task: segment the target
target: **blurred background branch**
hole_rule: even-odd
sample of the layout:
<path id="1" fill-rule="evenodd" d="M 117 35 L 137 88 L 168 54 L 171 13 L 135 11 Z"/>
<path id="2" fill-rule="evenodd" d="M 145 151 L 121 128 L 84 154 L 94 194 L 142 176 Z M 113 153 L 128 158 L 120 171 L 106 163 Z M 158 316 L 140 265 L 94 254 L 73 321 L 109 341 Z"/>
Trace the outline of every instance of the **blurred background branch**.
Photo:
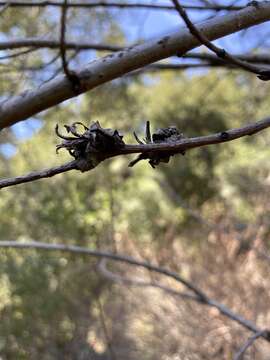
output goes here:
<path id="1" fill-rule="evenodd" d="M 267 130 L 237 141 L 227 141 L 267 127 L 270 112 L 269 85 L 251 74 L 209 52 L 190 32 L 170 1 L 65 1 L 11 1 L 0 1 L 0 97 L 0 177 L 19 182 L 60 173 L 47 181 L 35 181 L 1 191 L 0 212 L 0 357 L 4 359 L 80 359 L 107 360 L 111 359 L 184 360 L 212 359 L 223 360 L 238 358 L 265 360 L 269 357 L 269 322 L 270 209 L 269 135 Z M 56 157 L 54 149 L 58 142 L 54 134 L 54 127 L 77 122 L 88 124 L 97 119 L 107 129 L 118 129 L 127 144 L 134 142 L 132 131 L 142 135 L 145 122 L 150 121 L 153 129 L 166 129 L 173 124 L 187 137 L 176 146 L 183 152 L 185 146 L 194 147 L 186 156 L 174 156 L 168 164 L 159 164 L 154 173 L 146 160 L 132 168 L 126 167 L 134 152 L 162 151 L 158 144 L 127 145 L 124 156 L 114 156 L 89 174 L 73 171 L 76 161 L 60 167 L 71 159 L 66 151 Z M 229 52 L 233 57 L 261 68 L 269 69 L 269 0 L 251 4 L 244 0 L 185 0 L 182 5 L 192 24 L 216 46 Z M 79 75 L 81 97 L 67 75 Z M 46 168 L 50 170 L 17 179 L 16 175 Z M 255 120 L 251 127 L 246 124 L 249 119 Z M 222 139 L 226 144 L 216 146 Z"/>

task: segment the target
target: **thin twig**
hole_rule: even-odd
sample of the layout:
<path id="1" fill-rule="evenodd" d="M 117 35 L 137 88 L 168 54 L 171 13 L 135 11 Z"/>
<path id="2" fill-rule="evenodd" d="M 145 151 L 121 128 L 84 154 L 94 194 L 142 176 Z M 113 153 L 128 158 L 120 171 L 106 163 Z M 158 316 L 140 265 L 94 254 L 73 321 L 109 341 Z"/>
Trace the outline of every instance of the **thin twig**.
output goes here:
<path id="1" fill-rule="evenodd" d="M 184 71 L 190 69 L 200 69 L 204 68 L 208 69 L 213 68 L 221 68 L 229 70 L 238 70 L 234 65 L 227 63 L 212 63 L 203 62 L 196 64 L 192 63 L 178 64 L 158 64 L 160 63 L 149 65 L 139 70 L 133 71 L 123 76 L 129 78 L 143 74 L 148 73 L 158 73 L 170 71 L 177 72 Z M 11 73 L 18 73 L 24 72 L 33 73 L 37 73 L 41 71 L 44 71 L 51 74 L 51 70 L 43 69 L 48 65 L 46 64 L 35 66 L 30 67 L 20 66 L 12 66 L 12 68 L 10 64 L 1 64 L 0 62 L 0 66 L 3 70 L 0 73 L 4 74 Z M 62 72 L 62 66 L 56 69 L 53 74 L 49 77 L 50 78 L 42 83 L 48 82 Z M 44 68 L 41 67 L 44 66 Z"/>
<path id="2" fill-rule="evenodd" d="M 53 39 L 46 39 L 38 37 L 31 37 L 27 38 L 16 38 L 5 40 L 0 41 L 0 50 L 9 50 L 30 47 L 30 51 L 46 48 L 51 49 L 59 49 L 61 45 L 61 40 Z M 83 51 L 94 50 L 102 52 L 102 51 L 109 52 L 107 51 L 115 52 L 124 50 L 129 46 L 120 46 L 116 44 L 88 42 L 80 41 L 79 39 L 75 41 L 67 41 L 65 38 L 65 49 L 70 50 Z M 245 62 L 263 64 L 270 64 L 270 56 L 266 52 L 261 54 L 237 54 L 233 57 Z M 224 64 L 226 61 L 223 59 L 217 57 L 211 53 L 197 53 L 192 52 L 180 56 L 185 59 L 189 58 L 208 61 L 208 62 Z"/>
<path id="3" fill-rule="evenodd" d="M 37 51 L 38 49 L 34 47 L 35 48 L 30 48 L 26 50 L 22 50 L 17 52 L 14 52 L 14 53 L 1 56 L 0 55 L 0 60 L 4 60 L 17 57 Z"/>
<path id="4" fill-rule="evenodd" d="M 152 281 L 148 282 L 142 280 L 131 278 L 114 273 L 108 270 L 106 266 L 107 262 L 107 259 L 103 258 L 99 263 L 98 265 L 98 269 L 101 274 L 102 275 L 107 279 L 108 279 L 117 283 L 129 285 L 139 287 L 151 287 L 156 288 L 170 294 L 174 296 L 180 297 L 184 299 L 192 300 L 196 301 L 200 301 L 200 299 L 195 295 L 188 293 L 181 292 L 160 284 Z"/>
<path id="5" fill-rule="evenodd" d="M 16 38 L 5 40 L 0 41 L 0 50 L 8 50 L 29 47 L 39 49 L 44 48 L 55 49 L 59 49 L 61 46 L 61 39 L 45 39 L 38 37 L 30 37 L 28 38 Z M 64 41 L 64 49 L 69 50 L 69 49 L 74 50 L 85 50 L 110 51 L 114 52 L 118 51 L 123 50 L 122 46 L 106 44 L 106 43 L 85 42 L 79 41 Z"/>
<path id="6" fill-rule="evenodd" d="M 187 26 L 190 32 L 200 43 L 204 45 L 216 54 L 220 58 L 229 62 L 249 72 L 257 74 L 260 79 L 265 81 L 270 80 L 270 73 L 269 69 L 263 69 L 257 66 L 241 60 L 235 57 L 230 54 L 224 49 L 218 47 L 209 41 L 209 40 L 193 23 L 190 19 L 185 10 L 180 4 L 179 0 L 170 0 L 174 3 L 175 8 Z M 256 6 L 252 4 L 248 6 Z M 259 3 L 257 6 L 259 7 Z"/>
<path id="7" fill-rule="evenodd" d="M 264 64 L 269 65 L 270 63 L 270 58 L 269 54 L 265 53 L 256 54 L 252 53 L 250 54 L 235 54 L 234 57 L 238 58 L 243 61 L 251 63 Z M 216 55 L 209 52 L 207 53 L 203 53 L 191 52 L 182 56 L 185 59 L 190 58 L 188 59 L 193 59 L 210 62 L 215 63 L 225 63 L 225 61 L 221 59 L 216 57 Z"/>
<path id="8" fill-rule="evenodd" d="M 128 256 L 107 252 L 106 251 L 92 250 L 87 248 L 74 245 L 56 244 L 51 244 L 40 242 L 29 242 L 25 243 L 14 241 L 0 241 L 0 248 L 38 249 L 42 250 L 55 251 L 62 251 L 85 255 L 93 256 L 99 258 L 105 258 L 114 261 L 119 262 L 123 262 L 135 266 L 141 267 L 149 270 L 166 276 L 172 278 L 178 282 L 182 284 L 191 291 L 199 298 L 202 303 L 208 301 L 208 298 L 204 292 L 178 274 L 167 269 L 151 264 L 147 262 L 141 261 Z"/>
<path id="9" fill-rule="evenodd" d="M 150 4 L 138 2 L 136 3 L 132 3 L 116 1 L 103 1 L 79 2 L 71 1 L 68 3 L 68 7 L 77 8 L 93 8 L 97 7 L 106 8 L 132 9 L 139 9 L 160 10 L 164 10 L 175 11 L 174 6 L 158 4 Z M 63 3 L 58 1 L 52 1 L 46 0 L 42 1 L 16 1 L 10 0 L 9 5 L 11 7 L 46 7 L 50 6 L 55 7 L 63 7 Z M 184 5 L 185 9 L 192 10 L 203 10 L 207 11 L 209 10 L 218 11 L 222 10 L 231 11 L 239 10 L 243 9 L 243 6 L 229 5 L 210 4 L 208 5 Z M 3 6 L 7 4 L 7 1 L 0 1 L 0 6 Z"/>
<path id="10" fill-rule="evenodd" d="M 60 42 L 60 51 L 62 62 L 62 67 L 65 74 L 72 86 L 73 91 L 77 96 L 80 92 L 80 80 L 76 73 L 72 70 L 73 71 L 69 70 L 68 63 L 66 57 L 66 43 L 65 39 L 66 33 L 66 24 L 68 5 L 68 0 L 63 0 L 63 3 L 61 15 L 61 21 Z"/>
<path id="11" fill-rule="evenodd" d="M 246 352 L 248 348 L 252 346 L 255 341 L 259 338 L 266 336 L 270 339 L 269 335 L 270 335 L 268 330 L 262 330 L 257 332 L 252 336 L 247 340 L 247 341 L 241 348 L 234 357 L 233 360 L 242 360 L 245 352 Z"/>
<path id="12" fill-rule="evenodd" d="M 32 172 L 25 175 L 7 179 L 0 180 L 0 188 L 2 188 L 16 185 L 24 183 L 30 182 L 44 178 L 47 178 L 52 177 L 58 174 L 66 172 L 72 170 L 77 169 L 76 165 L 76 161 L 75 160 L 65 164 L 55 167 L 49 169 L 45 169 L 40 171 Z"/>
<path id="13" fill-rule="evenodd" d="M 254 123 L 250 124 L 240 128 L 229 130 L 206 136 L 191 138 L 184 138 L 181 140 L 174 143 L 163 143 L 131 145 L 125 145 L 118 150 L 101 154 L 102 160 L 117 156 L 139 153 L 145 154 L 147 160 L 147 153 L 156 153 L 169 152 L 175 154 L 195 148 L 205 146 L 227 142 L 246 136 L 255 134 L 269 127 L 270 127 L 270 117 Z M 68 171 L 76 169 L 80 169 L 79 161 L 77 159 L 66 164 L 53 168 L 30 173 L 23 176 L 19 176 L 14 178 L 4 179 L 0 180 L 0 189 L 7 187 L 50 177 Z"/>
<path id="14" fill-rule="evenodd" d="M 193 294 L 180 292 L 160 284 L 153 282 L 144 282 L 140 280 L 127 278 L 122 276 L 118 274 L 113 273 L 106 268 L 106 260 L 108 259 L 103 258 L 98 265 L 98 269 L 104 277 L 116 282 L 124 283 L 135 286 L 152 287 L 157 288 L 171 295 L 198 302 L 203 304 L 209 306 L 213 307 L 219 310 L 220 313 L 243 326 L 253 332 L 259 331 L 256 326 L 249 321 L 243 318 L 239 315 L 233 312 L 229 309 L 223 305 L 213 300 L 209 299 L 205 302 L 201 300 L 198 296 Z M 270 339 L 266 338 L 266 340 L 270 341 Z M 262 337 L 264 334 L 259 335 Z"/>
<path id="15" fill-rule="evenodd" d="M 12 38 L 14 39 L 0 41 L 0 50 L 9 50 L 30 47 L 30 49 L 25 51 L 29 52 L 44 48 L 55 49 L 59 49 L 61 45 L 61 41 L 54 39 L 45 39 L 38 37 L 34 37 L 30 38 Z M 108 51 L 114 52 L 118 51 L 125 50 L 125 47 L 117 45 L 102 43 L 86 42 L 78 41 L 65 41 L 65 50 L 88 51 L 94 50 L 102 52 L 103 51 L 107 52 Z M 266 54 L 240 54 L 234 55 L 234 57 L 245 62 L 261 64 L 270 64 L 270 55 Z M 185 59 L 189 58 L 201 60 L 213 63 L 222 65 L 227 64 L 225 60 L 217 57 L 210 53 L 188 53 L 182 56 Z"/>
<path id="16" fill-rule="evenodd" d="M 66 27 L 66 22 L 67 12 L 68 6 L 67 8 L 68 0 L 63 0 L 63 3 L 61 15 L 61 22 L 60 41 L 60 50 L 62 62 L 63 71 L 69 79 L 70 75 L 66 58 L 66 45 L 65 41 Z"/>
<path id="17" fill-rule="evenodd" d="M 169 270 L 128 256 L 117 254 L 115 254 L 104 251 L 93 250 L 75 245 L 53 244 L 38 242 L 31 242 L 23 243 L 15 241 L 0 241 L 0 248 L 34 249 L 50 251 L 61 251 L 101 258 L 105 258 L 113 261 L 126 263 L 130 265 L 144 268 L 152 272 L 155 272 L 170 278 L 183 285 L 197 296 L 196 302 L 218 309 L 221 314 L 240 324 L 240 325 L 256 334 L 262 331 L 256 325 L 233 312 L 225 306 L 209 298 L 207 294 L 189 281 L 185 279 L 177 273 Z M 270 342 L 269 332 L 265 331 L 260 336 L 267 341 Z"/>
<path id="18" fill-rule="evenodd" d="M 91 90 L 105 83 L 145 66 L 181 52 L 183 54 L 199 46 L 199 42 L 185 27 L 177 31 L 147 42 L 127 48 L 119 52 L 95 60 L 82 67 L 77 73 L 81 81 L 81 93 Z M 60 76 L 47 83 L 42 84 L 38 87 L 19 94 L 1 103 L 0 110 L 0 130 L 11 125 L 28 118 L 36 114 L 75 96 L 74 91 L 71 87 L 65 76 Z M 205 22 L 200 23 L 200 30 L 206 35 L 209 40 L 214 40 L 252 26 L 260 24 L 270 20 L 270 1 L 261 1 L 258 10 L 251 6 L 246 7 L 242 10 L 222 16 L 216 17 Z"/>
<path id="19" fill-rule="evenodd" d="M 7 40 L 0 41 L 0 50 L 9 50 L 23 48 L 27 47 L 31 48 L 26 52 L 34 51 L 40 49 L 46 48 L 51 49 L 59 49 L 61 45 L 61 41 L 54 39 L 45 39 L 38 37 L 32 37 L 27 38 L 15 38 Z M 86 42 L 80 41 L 79 39 L 75 41 L 65 41 L 65 47 L 66 51 L 69 50 L 84 51 L 88 51 L 94 50 L 102 52 L 103 51 L 107 52 L 109 51 L 114 52 L 118 51 L 125 50 L 125 47 L 117 45 L 102 43 Z M 261 64 L 270 64 L 270 58 L 269 54 L 264 53 L 262 54 L 237 54 L 233 57 L 245 62 Z M 217 57 L 213 54 L 209 53 L 189 53 L 180 56 L 185 59 L 189 58 L 201 60 L 210 62 L 214 64 L 224 64 L 227 62 L 225 60 Z"/>

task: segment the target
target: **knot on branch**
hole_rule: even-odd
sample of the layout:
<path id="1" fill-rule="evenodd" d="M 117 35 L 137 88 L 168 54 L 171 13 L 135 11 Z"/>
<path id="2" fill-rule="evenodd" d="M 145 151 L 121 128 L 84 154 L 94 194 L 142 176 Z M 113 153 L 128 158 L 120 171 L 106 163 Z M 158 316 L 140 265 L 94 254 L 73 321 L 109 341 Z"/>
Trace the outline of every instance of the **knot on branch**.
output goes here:
<path id="1" fill-rule="evenodd" d="M 75 95 L 78 95 L 82 93 L 84 89 L 83 88 L 80 78 L 74 70 L 72 70 L 66 69 L 65 72 L 66 75 L 71 84 L 72 89 Z"/>
<path id="2" fill-rule="evenodd" d="M 74 136 L 67 136 L 60 133 L 57 124 L 55 129 L 56 135 L 65 141 L 55 147 L 57 153 L 61 148 L 65 148 L 77 161 L 77 166 L 80 171 L 84 172 L 92 169 L 98 165 L 102 161 L 106 159 L 112 153 L 118 150 L 124 146 L 123 136 L 116 130 L 102 128 L 97 120 L 89 128 L 80 122 L 76 122 L 71 125 L 64 125 L 66 132 L 71 134 Z M 82 127 L 84 131 L 81 133 L 78 132 L 78 126 Z"/>
<path id="3" fill-rule="evenodd" d="M 159 129 L 151 135 L 150 127 L 150 123 L 148 120 L 146 123 L 145 135 L 145 139 L 140 140 L 134 131 L 134 136 L 136 140 L 139 144 L 158 144 L 165 143 L 174 144 L 184 138 L 184 135 L 174 126 Z M 184 150 L 180 151 L 171 151 L 145 152 L 141 154 L 134 160 L 130 162 L 129 167 L 133 167 L 136 163 L 142 160 L 148 159 L 150 165 L 154 168 L 162 162 L 165 163 L 169 163 L 170 157 L 180 153 L 183 155 L 186 154 Z"/>
<path id="4" fill-rule="evenodd" d="M 269 81 L 270 79 L 270 70 L 261 70 L 258 75 L 257 77 L 261 80 L 264 81 Z"/>

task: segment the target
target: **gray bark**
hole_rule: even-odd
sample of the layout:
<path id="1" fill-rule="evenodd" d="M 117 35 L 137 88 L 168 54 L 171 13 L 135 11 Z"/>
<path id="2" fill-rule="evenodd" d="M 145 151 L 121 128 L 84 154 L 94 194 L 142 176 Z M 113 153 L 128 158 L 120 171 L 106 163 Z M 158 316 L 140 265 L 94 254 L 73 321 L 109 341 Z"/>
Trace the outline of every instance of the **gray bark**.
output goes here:
<path id="1" fill-rule="evenodd" d="M 104 83 L 150 64 L 178 53 L 183 54 L 199 45 L 198 40 L 185 28 L 180 28 L 178 32 L 171 33 L 161 38 L 146 42 L 140 45 L 136 45 L 93 61 L 77 72 L 81 82 L 81 93 L 88 91 Z M 6 101 L 0 107 L 0 130 L 4 128 L 26 119 L 40 112 L 78 95 L 74 93 L 72 85 L 68 79 L 63 74 L 33 90 L 26 91 L 21 94 Z M 270 20 L 270 1 L 263 1 L 257 6 L 250 5 L 242 10 L 222 16 L 218 16 L 196 26 L 211 40 L 217 39 L 257 24 Z"/>

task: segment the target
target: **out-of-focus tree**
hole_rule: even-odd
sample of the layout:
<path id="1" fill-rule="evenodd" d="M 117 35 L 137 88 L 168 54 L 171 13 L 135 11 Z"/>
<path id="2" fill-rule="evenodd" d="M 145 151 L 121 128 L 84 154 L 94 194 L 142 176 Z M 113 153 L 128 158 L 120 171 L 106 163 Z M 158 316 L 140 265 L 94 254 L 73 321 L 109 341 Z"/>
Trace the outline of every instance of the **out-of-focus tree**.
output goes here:
<path id="1" fill-rule="evenodd" d="M 133 130 L 143 139 L 145 122 L 150 121 L 152 131 L 174 125 L 188 138 L 223 132 L 269 115 L 269 84 L 205 51 L 187 53 L 185 57 L 175 57 L 177 47 L 186 52 L 199 45 L 182 27 L 176 35 L 168 35 L 161 22 L 163 18 L 181 25 L 181 21 L 170 2 L 157 10 L 158 3 L 141 9 L 101 3 L 75 2 L 69 0 L 64 47 L 69 69 L 74 69 L 89 92 L 79 97 L 72 93 L 72 85 L 65 77 L 59 39 L 62 3 L 18 3 L 10 1 L 2 5 L 0 30 L 1 67 L 0 150 L 0 177 L 11 177 L 38 169 L 49 168 L 71 160 L 64 150 L 55 155 L 55 147 L 59 140 L 54 133 L 56 122 L 62 130 L 64 125 L 79 121 L 87 125 L 98 119 L 104 128 L 119 129 L 127 143 L 134 143 Z M 70 172 L 48 179 L 1 190 L 0 240 L 34 241 L 51 244 L 58 243 L 130 255 L 172 269 L 203 289 L 212 297 L 263 328 L 267 327 L 269 316 L 268 298 L 269 246 L 269 152 L 267 132 L 233 142 L 197 148 L 174 156 L 168 164 L 160 164 L 154 171 L 145 160 L 131 169 L 127 164 L 133 157 L 116 157 L 104 162 L 89 173 Z M 250 335 L 246 329 L 224 317 L 215 309 L 152 287 L 115 284 L 100 275 L 98 261 L 85 256 L 68 253 L 46 253 L 36 250 L 0 250 L 0 354 L 3 359 L 157 359 L 231 359 Z M 269 1 L 248 5 L 237 2 L 243 9 L 220 8 L 225 2 L 188 2 L 184 5 L 200 7 L 190 15 L 194 23 L 208 17 L 204 30 L 211 40 L 266 21 L 270 16 Z M 266 23 L 256 28 L 261 40 L 261 44 L 250 30 L 234 35 L 239 47 L 233 47 L 229 39 L 226 47 L 251 63 L 268 70 L 270 61 L 265 54 L 268 44 Z M 111 264 L 107 267 L 114 274 L 181 290 L 173 281 L 127 266 Z M 269 344 L 261 338 L 247 353 L 247 358 L 267 359 Z M 151 29 L 141 11 L 147 11 L 161 27 L 157 31 L 157 39 L 149 42 L 140 17 L 145 21 L 145 28 Z M 122 51 L 133 37 L 144 45 Z M 126 25 L 127 17 L 132 20 L 133 27 Z M 214 29 L 215 20 L 221 26 Z M 238 26 L 234 21 L 238 15 Z"/>

